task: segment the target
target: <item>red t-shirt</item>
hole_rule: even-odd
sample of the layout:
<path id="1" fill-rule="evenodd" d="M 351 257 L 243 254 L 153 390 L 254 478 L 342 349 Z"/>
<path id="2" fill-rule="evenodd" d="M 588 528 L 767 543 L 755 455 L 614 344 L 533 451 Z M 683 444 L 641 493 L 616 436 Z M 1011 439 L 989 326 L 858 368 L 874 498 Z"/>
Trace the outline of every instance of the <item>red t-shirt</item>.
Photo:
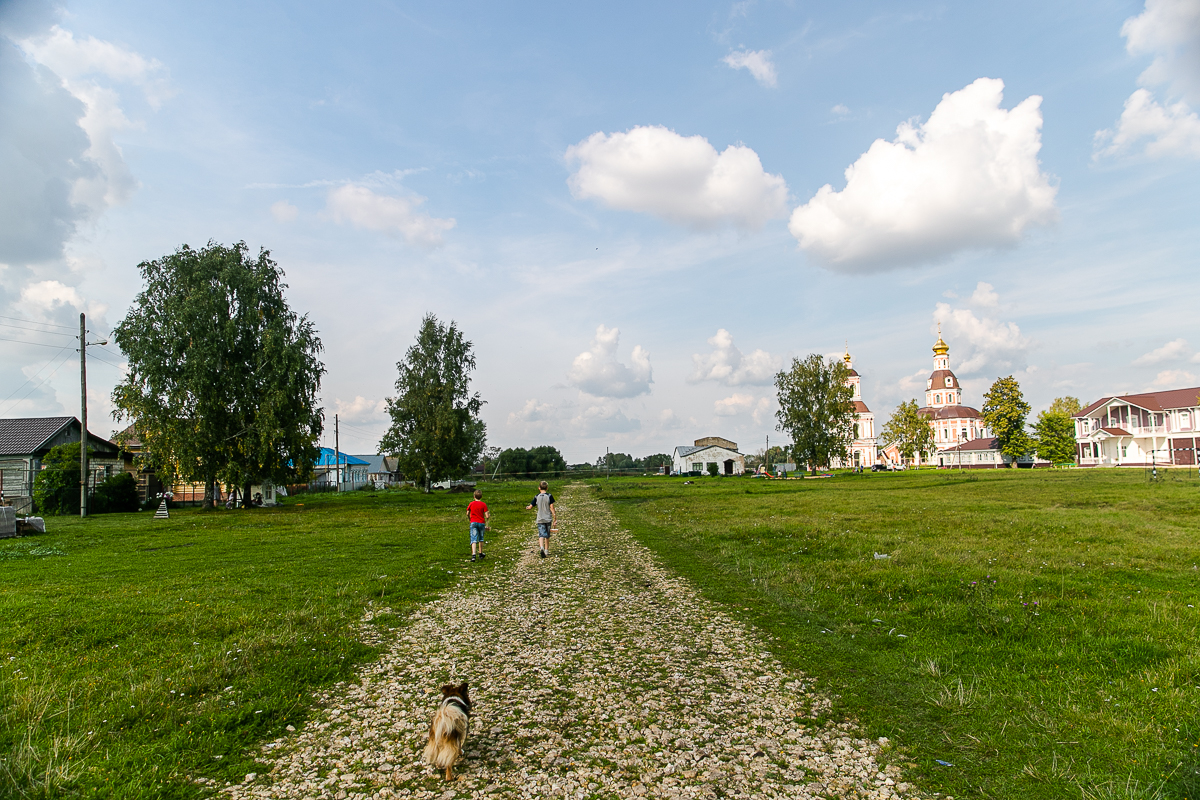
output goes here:
<path id="1" fill-rule="evenodd" d="M 488 506 L 482 500 L 474 500 L 468 505 L 469 517 L 469 521 L 473 523 L 486 523 L 486 514 L 488 510 Z"/>

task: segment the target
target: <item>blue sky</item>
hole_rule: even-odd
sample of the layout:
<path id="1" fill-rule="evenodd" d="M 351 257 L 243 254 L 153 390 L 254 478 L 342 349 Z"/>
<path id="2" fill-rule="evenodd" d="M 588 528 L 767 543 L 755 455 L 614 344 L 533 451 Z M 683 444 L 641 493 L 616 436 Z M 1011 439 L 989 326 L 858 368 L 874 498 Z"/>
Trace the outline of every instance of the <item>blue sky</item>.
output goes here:
<path id="1" fill-rule="evenodd" d="M 570 461 L 592 460 L 606 448 L 643 455 L 720 434 L 753 451 L 774 431 L 772 373 L 796 356 L 851 350 L 867 402 L 883 421 L 898 401 L 921 396 L 939 320 L 971 405 L 997 376 L 1015 374 L 1036 410 L 1064 393 L 1089 401 L 1108 393 L 1200 385 L 1196 271 L 1200 240 L 1200 0 L 1067 3 L 889 3 L 315 4 L 71 2 L 61 6 L 6 0 L 0 17 L 0 323 L 0 373 L 0 416 L 78 414 L 78 375 L 62 334 L 86 311 L 99 338 L 121 318 L 140 287 L 136 264 L 207 240 L 269 248 L 287 274 L 290 304 L 313 318 L 326 345 L 325 409 L 342 417 L 343 450 L 371 453 L 386 424 L 381 405 L 424 313 L 455 320 L 475 344 L 490 443 L 502 446 L 558 445 Z M 91 351 L 89 406 L 98 433 L 110 432 L 108 393 L 121 376 L 122 355 L 110 346 Z"/>

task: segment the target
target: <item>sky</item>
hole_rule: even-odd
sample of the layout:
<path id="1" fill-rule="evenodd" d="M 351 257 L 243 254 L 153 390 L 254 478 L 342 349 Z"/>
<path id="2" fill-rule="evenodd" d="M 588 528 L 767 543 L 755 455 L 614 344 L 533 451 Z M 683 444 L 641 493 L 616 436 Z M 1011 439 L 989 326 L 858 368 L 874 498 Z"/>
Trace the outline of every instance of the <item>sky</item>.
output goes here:
<path id="1" fill-rule="evenodd" d="M 489 444 L 501 447 L 557 446 L 572 464 L 612 452 L 665 453 L 702 436 L 726 436 L 748 453 L 786 437 L 775 429 L 774 374 L 807 354 L 851 355 L 879 428 L 900 401 L 922 399 L 939 323 L 968 404 L 978 407 L 994 379 L 1013 374 L 1036 412 L 1064 394 L 1089 402 L 1107 394 L 1200 386 L 1200 0 L 972 3 L 964 2 L 488 3 L 38 2 L 0 0 L 0 417 L 79 415 L 78 314 L 86 312 L 91 341 L 104 341 L 142 288 L 137 264 L 211 241 L 267 249 L 286 274 L 288 303 L 314 322 L 324 345 L 325 446 L 332 445 L 335 413 L 343 452 L 371 454 L 388 423 L 384 403 L 424 314 L 455 322 L 473 344 Z M 111 343 L 88 347 L 89 428 L 104 436 L 118 429 L 110 397 L 126 363 Z"/>

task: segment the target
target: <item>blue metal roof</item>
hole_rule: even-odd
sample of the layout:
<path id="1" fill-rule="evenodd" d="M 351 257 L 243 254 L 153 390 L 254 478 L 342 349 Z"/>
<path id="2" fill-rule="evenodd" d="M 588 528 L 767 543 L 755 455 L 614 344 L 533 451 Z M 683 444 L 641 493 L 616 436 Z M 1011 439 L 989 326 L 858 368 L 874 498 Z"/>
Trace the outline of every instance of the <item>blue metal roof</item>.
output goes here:
<path id="1" fill-rule="evenodd" d="M 321 447 L 319 457 L 313 466 L 334 466 L 339 462 L 335 460 L 334 451 L 332 448 Z M 340 465 L 365 466 L 368 462 L 354 456 L 339 452 L 340 460 Z"/>

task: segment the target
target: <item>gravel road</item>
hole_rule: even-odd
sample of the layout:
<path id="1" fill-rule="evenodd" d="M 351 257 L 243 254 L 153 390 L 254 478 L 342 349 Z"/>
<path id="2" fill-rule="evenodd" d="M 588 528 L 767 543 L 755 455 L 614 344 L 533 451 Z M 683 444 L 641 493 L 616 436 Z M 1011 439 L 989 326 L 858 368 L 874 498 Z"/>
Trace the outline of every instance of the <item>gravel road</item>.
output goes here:
<path id="1" fill-rule="evenodd" d="M 234 798 L 452 798 L 457 797 L 894 798 L 915 796 L 895 766 L 881 767 L 877 759 L 889 743 L 862 739 L 853 726 L 813 723 L 828 702 L 810 678 L 787 670 L 772 657 L 764 637 L 700 595 L 621 528 L 604 505 L 585 486 L 570 486 L 557 498 L 560 524 L 549 559 L 537 559 L 534 535 L 488 554 L 502 561 L 494 571 L 463 582 L 416 612 L 403 628 L 384 634 L 385 655 L 362 671 L 357 681 L 337 685 L 319 699 L 320 709 L 302 729 L 264 746 L 261 771 L 220 791 Z M 440 698 L 437 686 L 449 680 L 469 680 L 475 711 L 466 750 L 450 783 L 419 762 L 428 724 Z M 364 625 L 364 635 L 379 636 L 374 626 Z"/>

